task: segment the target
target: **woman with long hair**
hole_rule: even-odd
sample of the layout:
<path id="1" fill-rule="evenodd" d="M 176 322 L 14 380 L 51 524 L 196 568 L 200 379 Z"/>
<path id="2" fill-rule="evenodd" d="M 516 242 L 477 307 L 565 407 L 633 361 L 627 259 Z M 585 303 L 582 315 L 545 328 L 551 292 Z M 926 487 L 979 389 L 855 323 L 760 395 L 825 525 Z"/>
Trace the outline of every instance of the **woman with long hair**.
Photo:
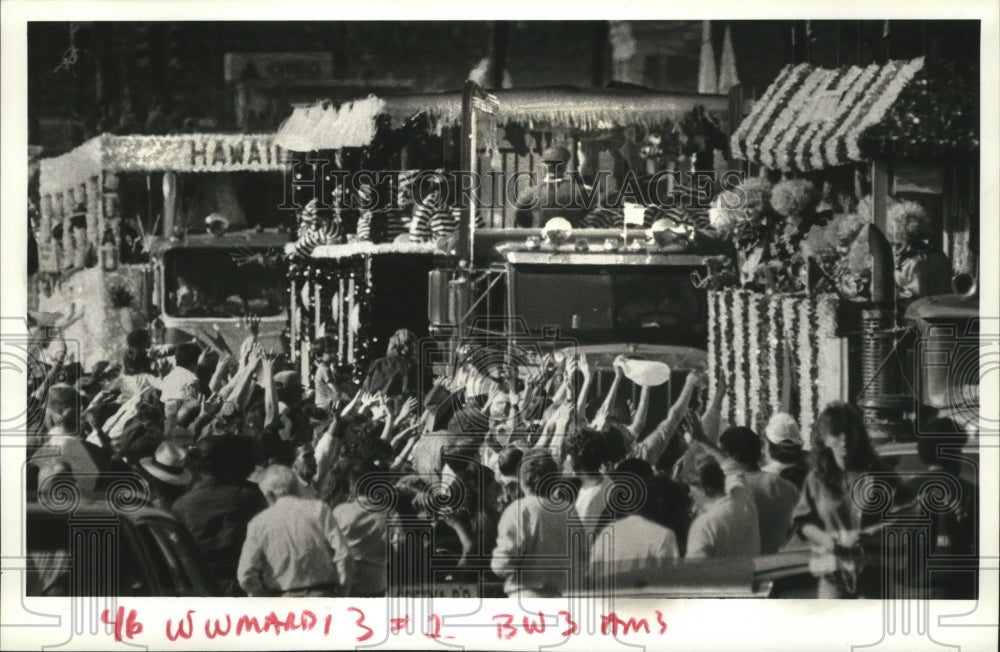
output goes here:
<path id="1" fill-rule="evenodd" d="M 389 397 L 406 396 L 414 395 L 419 391 L 417 354 L 418 350 L 418 339 L 414 333 L 404 328 L 396 331 L 389 340 L 386 356 L 373 362 L 360 391 L 371 393 L 381 393 Z"/>
<path id="2" fill-rule="evenodd" d="M 879 597 L 883 588 L 879 570 L 884 554 L 880 530 L 883 516 L 902 501 L 899 481 L 874 450 L 862 417 L 857 409 L 845 402 L 834 402 L 827 405 L 817 418 L 812 431 L 813 468 L 805 479 L 800 500 L 793 514 L 795 529 L 813 546 L 814 558 L 810 566 L 819 579 L 818 598 Z"/>

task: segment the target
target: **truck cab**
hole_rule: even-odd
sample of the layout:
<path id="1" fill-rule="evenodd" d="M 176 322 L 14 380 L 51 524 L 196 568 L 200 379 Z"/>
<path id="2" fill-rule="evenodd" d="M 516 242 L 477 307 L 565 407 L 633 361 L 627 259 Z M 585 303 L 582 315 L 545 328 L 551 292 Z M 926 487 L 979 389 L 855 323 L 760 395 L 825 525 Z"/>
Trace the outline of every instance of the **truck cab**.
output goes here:
<path id="1" fill-rule="evenodd" d="M 163 326 L 162 341 L 169 344 L 221 336 L 230 350 L 236 353 L 249 332 L 245 324 L 245 316 L 254 314 L 260 317 L 259 341 L 266 348 L 281 349 L 281 335 L 288 320 L 287 295 L 282 254 L 288 235 L 275 231 L 260 231 L 251 229 L 220 234 L 192 234 L 152 240 L 149 247 L 153 278 L 153 304 L 157 306 Z"/>

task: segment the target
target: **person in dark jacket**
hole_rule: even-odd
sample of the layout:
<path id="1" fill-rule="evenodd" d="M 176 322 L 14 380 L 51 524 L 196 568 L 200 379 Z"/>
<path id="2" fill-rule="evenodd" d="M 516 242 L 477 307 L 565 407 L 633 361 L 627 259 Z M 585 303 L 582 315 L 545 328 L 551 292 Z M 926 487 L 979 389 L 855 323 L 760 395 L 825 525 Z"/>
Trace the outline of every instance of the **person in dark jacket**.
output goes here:
<path id="1" fill-rule="evenodd" d="M 381 393 L 391 397 L 415 395 L 418 390 L 417 336 L 405 328 L 396 331 L 390 339 L 387 349 L 387 355 L 373 362 L 362 386 L 362 392 Z"/>
<path id="2" fill-rule="evenodd" d="M 563 147 L 551 147 L 543 153 L 542 160 L 546 168 L 546 173 L 541 183 L 527 187 L 518 196 L 516 202 L 516 226 L 542 228 L 551 218 L 560 217 L 567 219 L 574 227 L 581 226 L 584 218 L 592 207 L 587 205 L 585 186 L 576 178 L 565 174 L 566 168 L 571 159 L 570 151 Z"/>
<path id="3" fill-rule="evenodd" d="M 239 459 L 249 447 L 244 437 L 229 435 L 204 437 L 198 442 L 199 476 L 189 491 L 175 501 L 172 510 L 183 524 L 187 527 L 214 574 L 224 596 L 242 596 L 236 577 L 237 565 L 249 521 L 267 506 L 264 496 L 255 484 L 246 481 L 250 466 Z"/>

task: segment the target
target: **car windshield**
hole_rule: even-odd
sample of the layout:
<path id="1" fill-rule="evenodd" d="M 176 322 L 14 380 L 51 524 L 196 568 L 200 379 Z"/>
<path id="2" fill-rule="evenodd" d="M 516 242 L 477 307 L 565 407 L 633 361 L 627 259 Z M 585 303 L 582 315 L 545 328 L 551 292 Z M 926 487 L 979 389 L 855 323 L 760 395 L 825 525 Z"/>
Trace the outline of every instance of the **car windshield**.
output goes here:
<path id="1" fill-rule="evenodd" d="M 284 276 L 281 266 L 280 250 L 272 248 L 221 248 L 175 249 L 164 254 L 164 275 L 166 290 L 166 314 L 173 317 L 200 318 L 235 318 L 250 313 L 265 317 L 281 315 L 285 308 Z"/>

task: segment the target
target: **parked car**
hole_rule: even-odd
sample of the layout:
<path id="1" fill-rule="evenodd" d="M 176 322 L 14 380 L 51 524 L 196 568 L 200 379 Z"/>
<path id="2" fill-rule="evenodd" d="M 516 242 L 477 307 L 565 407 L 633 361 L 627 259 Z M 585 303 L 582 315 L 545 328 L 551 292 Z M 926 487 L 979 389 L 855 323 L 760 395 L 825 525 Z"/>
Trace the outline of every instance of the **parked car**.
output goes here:
<path id="1" fill-rule="evenodd" d="M 144 506 L 128 510 L 112 509 L 103 498 L 85 498 L 70 512 L 56 510 L 30 496 L 26 506 L 26 545 L 27 569 L 26 596 L 110 596 L 210 596 L 218 594 L 213 577 L 186 529 L 173 515 L 161 510 Z"/>

